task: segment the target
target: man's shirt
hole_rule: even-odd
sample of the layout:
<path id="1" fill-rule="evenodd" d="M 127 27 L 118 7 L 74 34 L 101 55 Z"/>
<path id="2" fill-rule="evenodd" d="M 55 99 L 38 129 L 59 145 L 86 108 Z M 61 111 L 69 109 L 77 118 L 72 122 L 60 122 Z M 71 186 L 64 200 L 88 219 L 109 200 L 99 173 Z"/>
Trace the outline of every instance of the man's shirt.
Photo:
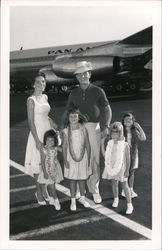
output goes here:
<path id="1" fill-rule="evenodd" d="M 88 116 L 89 120 L 89 122 L 100 122 L 101 115 L 104 115 L 104 108 L 109 105 L 109 102 L 104 91 L 100 88 L 91 84 L 90 84 L 86 90 L 83 90 L 79 87 L 73 90 L 70 95 L 67 103 L 66 108 L 67 110 L 73 106 L 73 105 L 77 107 L 80 111 L 83 114 Z M 101 120 L 105 120 L 103 116 Z"/>

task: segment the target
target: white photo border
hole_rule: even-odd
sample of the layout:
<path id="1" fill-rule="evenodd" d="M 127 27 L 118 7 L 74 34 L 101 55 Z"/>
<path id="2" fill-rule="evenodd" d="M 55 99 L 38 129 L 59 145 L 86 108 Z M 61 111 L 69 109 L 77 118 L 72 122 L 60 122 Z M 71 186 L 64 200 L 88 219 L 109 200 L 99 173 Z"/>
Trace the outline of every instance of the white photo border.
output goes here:
<path id="1" fill-rule="evenodd" d="M 130 249 L 134 250 L 138 249 L 157 250 L 162 248 L 161 243 L 161 162 L 161 101 L 161 1 L 105 1 L 60 1 L 54 0 L 45 1 L 30 0 L 26 1 L 22 0 L 2 0 L 1 3 L 1 81 L 0 92 L 1 96 L 0 115 L 1 120 L 0 129 L 0 199 L 0 249 L 50 249 L 95 249 L 112 249 Z M 17 241 L 9 240 L 9 162 L 9 143 L 10 139 L 9 134 L 9 56 L 10 48 L 9 44 L 10 30 L 9 25 L 10 11 L 10 7 L 17 6 L 35 6 L 37 5 L 42 6 L 51 5 L 55 6 L 94 5 L 98 6 L 107 5 L 117 6 L 119 4 L 146 4 L 144 5 L 152 4 L 153 8 L 153 99 L 152 104 L 153 102 L 152 139 L 153 137 L 152 146 L 152 154 L 153 158 L 152 163 L 152 208 L 153 212 L 152 217 L 152 240 L 124 241 L 43 241 Z"/>

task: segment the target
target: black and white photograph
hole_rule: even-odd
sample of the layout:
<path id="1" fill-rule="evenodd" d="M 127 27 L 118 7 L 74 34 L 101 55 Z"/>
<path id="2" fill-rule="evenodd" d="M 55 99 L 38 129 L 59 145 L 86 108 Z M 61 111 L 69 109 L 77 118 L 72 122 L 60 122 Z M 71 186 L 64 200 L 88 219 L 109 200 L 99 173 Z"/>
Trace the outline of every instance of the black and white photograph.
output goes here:
<path id="1" fill-rule="evenodd" d="M 0 249 L 102 249 L 161 250 L 161 153 L 161 1 L 52 1 L 21 1 L 1 0 L 1 107 L 0 186 L 0 240 Z"/>

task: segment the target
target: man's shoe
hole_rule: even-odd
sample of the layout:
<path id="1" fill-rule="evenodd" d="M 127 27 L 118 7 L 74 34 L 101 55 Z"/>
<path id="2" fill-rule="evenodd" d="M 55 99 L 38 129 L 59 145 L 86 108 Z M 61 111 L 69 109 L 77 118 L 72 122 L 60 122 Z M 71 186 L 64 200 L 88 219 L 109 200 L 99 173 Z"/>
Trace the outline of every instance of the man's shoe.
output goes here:
<path id="1" fill-rule="evenodd" d="M 132 190 L 131 191 L 131 198 L 135 198 L 138 197 L 138 194 L 136 193 Z"/>
<path id="2" fill-rule="evenodd" d="M 133 210 L 133 206 L 132 203 L 128 203 L 130 204 L 127 204 L 127 207 L 126 214 L 132 214 Z"/>
<path id="3" fill-rule="evenodd" d="M 114 198 L 114 200 L 112 206 L 112 207 L 116 207 L 114 208 L 118 207 L 119 202 L 119 198 Z"/>
<path id="4" fill-rule="evenodd" d="M 98 204 L 102 202 L 102 199 L 99 193 L 97 194 L 93 194 L 93 198 L 94 202 Z"/>

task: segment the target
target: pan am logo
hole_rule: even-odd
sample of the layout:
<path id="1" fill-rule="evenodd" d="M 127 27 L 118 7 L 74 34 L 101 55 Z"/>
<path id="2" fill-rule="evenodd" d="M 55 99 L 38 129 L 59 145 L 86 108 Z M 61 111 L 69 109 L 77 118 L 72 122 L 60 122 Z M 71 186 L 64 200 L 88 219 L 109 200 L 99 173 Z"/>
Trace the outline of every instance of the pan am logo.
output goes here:
<path id="1" fill-rule="evenodd" d="M 74 52 L 79 52 L 90 49 L 90 47 L 86 47 L 85 49 L 83 48 L 78 48 L 75 50 L 71 49 L 67 49 L 61 50 L 62 49 L 56 50 L 50 50 L 48 51 L 48 55 L 55 54 L 65 53 L 63 54 Z"/>
<path id="2" fill-rule="evenodd" d="M 72 49 L 67 49 L 63 50 L 59 49 L 59 50 L 54 51 L 56 50 L 50 50 L 48 51 L 48 55 L 53 54 L 67 53 L 73 52 L 72 51 Z"/>

